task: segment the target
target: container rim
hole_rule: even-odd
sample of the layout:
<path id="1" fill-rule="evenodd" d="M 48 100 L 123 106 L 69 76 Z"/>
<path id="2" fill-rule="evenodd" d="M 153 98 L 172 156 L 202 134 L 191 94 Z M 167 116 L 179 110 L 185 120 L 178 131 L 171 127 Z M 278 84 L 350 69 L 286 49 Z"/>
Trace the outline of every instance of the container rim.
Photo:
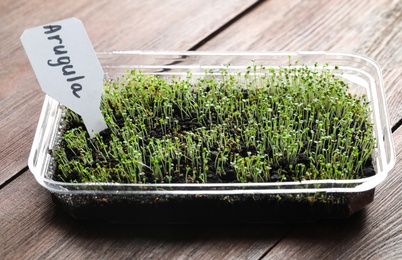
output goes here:
<path id="1" fill-rule="evenodd" d="M 382 129 L 389 139 L 387 144 L 392 149 L 382 171 L 373 176 L 359 179 L 347 180 L 336 180 L 332 179 L 322 180 L 308 180 L 297 182 L 257 183 L 217 183 L 195 184 L 136 184 L 114 183 L 68 183 L 55 181 L 45 176 L 43 169 L 38 167 L 34 161 L 38 155 L 38 146 L 43 145 L 44 141 L 42 135 L 45 133 L 55 136 L 57 131 L 57 126 L 44 126 L 45 116 L 50 110 L 56 114 L 61 105 L 51 97 L 46 96 L 37 128 L 28 162 L 29 168 L 38 182 L 44 187 L 52 192 L 71 193 L 79 192 L 102 193 L 102 190 L 85 190 L 89 187 L 117 187 L 133 189 L 130 193 L 141 193 L 140 189 L 147 189 L 146 193 L 183 194 L 189 194 L 193 193 L 200 194 L 218 193 L 233 194 L 238 192 L 259 193 L 300 193 L 329 192 L 350 193 L 366 191 L 374 188 L 385 179 L 388 173 L 393 167 L 395 163 L 395 153 L 389 125 L 388 114 L 381 115 L 386 123 L 386 127 Z M 222 51 L 155 51 L 129 50 L 127 51 L 104 51 L 96 52 L 99 57 L 105 56 L 126 55 L 147 55 L 198 56 L 242 56 L 259 55 L 271 57 L 279 56 L 283 58 L 291 56 L 312 58 L 322 56 L 347 57 L 360 60 L 369 64 L 376 71 L 376 75 L 379 79 L 379 96 L 384 106 L 382 109 L 386 111 L 384 93 L 380 66 L 373 60 L 367 57 L 352 53 L 316 51 L 303 51 L 289 52 L 285 51 L 275 52 L 250 52 Z M 332 186 L 327 188 L 314 188 L 313 186 L 318 184 Z M 217 190 L 204 190 L 204 188 L 212 188 Z M 159 191 L 160 189 L 172 189 L 168 190 Z M 282 186 L 285 189 L 277 189 Z M 107 190 L 103 192 L 111 192 Z"/>

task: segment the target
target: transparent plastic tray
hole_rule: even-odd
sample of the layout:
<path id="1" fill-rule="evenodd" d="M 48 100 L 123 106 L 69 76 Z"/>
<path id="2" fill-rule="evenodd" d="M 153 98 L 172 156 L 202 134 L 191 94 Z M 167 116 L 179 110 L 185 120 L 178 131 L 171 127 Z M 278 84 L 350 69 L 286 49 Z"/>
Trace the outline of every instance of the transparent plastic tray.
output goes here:
<path id="1" fill-rule="evenodd" d="M 297 182 L 263 183 L 190 184 L 127 184 L 105 183 L 65 183 L 52 180 L 55 164 L 49 152 L 60 134 L 60 124 L 63 112 L 63 106 L 50 97 L 46 96 L 38 124 L 29 159 L 29 167 L 38 182 L 51 192 L 55 202 L 76 218 L 100 218 L 114 221 L 157 222 L 193 222 L 200 218 L 204 221 L 223 222 L 250 222 L 314 220 L 321 218 L 336 218 L 349 216 L 362 208 L 373 200 L 375 186 L 384 180 L 395 162 L 395 156 L 385 100 L 380 67 L 372 60 L 355 54 L 318 52 L 226 52 L 222 53 L 212 52 L 155 52 L 133 51 L 116 51 L 112 52 L 99 52 L 98 56 L 105 73 L 105 78 L 113 78 L 126 73 L 127 69 L 139 69 L 148 74 L 156 74 L 167 77 L 174 75 L 178 77 L 187 75 L 187 71 L 191 71 L 193 76 L 204 76 L 206 69 L 219 73 L 220 69 L 230 64 L 230 72 L 244 72 L 253 60 L 258 65 L 276 68 L 289 65 L 289 56 L 292 61 L 298 60 L 298 64 L 312 66 L 316 63 L 320 65 L 328 64 L 330 68 L 338 65 L 337 76 L 342 78 L 350 85 L 350 93 L 360 95 L 365 94 L 371 106 L 375 137 L 377 141 L 376 147 L 372 156 L 376 174 L 371 177 L 354 180 L 312 180 Z M 169 217 L 164 218 L 159 215 L 168 213 Z M 217 214 L 223 218 L 216 218 Z"/>

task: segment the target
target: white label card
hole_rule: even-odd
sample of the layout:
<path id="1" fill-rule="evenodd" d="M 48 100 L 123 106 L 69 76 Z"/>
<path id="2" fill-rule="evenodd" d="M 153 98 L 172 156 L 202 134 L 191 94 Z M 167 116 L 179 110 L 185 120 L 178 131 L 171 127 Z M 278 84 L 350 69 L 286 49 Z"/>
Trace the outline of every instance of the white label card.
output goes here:
<path id="1" fill-rule="evenodd" d="M 90 137 L 94 137 L 94 134 L 108 128 L 99 107 L 102 93 L 103 79 L 104 73 L 84 27 L 81 21 L 75 18 L 70 18 L 64 20 L 25 30 L 21 37 L 21 41 L 41 87 L 44 92 L 78 114 L 82 117 Z"/>

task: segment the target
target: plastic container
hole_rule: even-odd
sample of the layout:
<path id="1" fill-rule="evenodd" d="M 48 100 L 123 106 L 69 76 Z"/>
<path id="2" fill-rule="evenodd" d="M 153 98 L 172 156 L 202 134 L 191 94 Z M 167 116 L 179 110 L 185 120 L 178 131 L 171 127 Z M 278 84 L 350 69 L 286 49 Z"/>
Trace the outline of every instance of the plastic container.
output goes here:
<path id="1" fill-rule="evenodd" d="M 377 144 L 372 156 L 376 174 L 371 177 L 355 180 L 328 180 L 274 183 L 220 184 L 123 184 L 101 183 L 65 183 L 51 180 L 55 165 L 49 152 L 60 134 L 60 121 L 62 120 L 63 106 L 49 96 L 45 99 L 38 125 L 29 159 L 29 167 L 38 182 L 51 192 L 54 202 L 74 217 L 81 219 L 102 219 L 110 221 L 163 223 L 248 222 L 257 222 L 312 221 L 324 218 L 345 218 L 360 210 L 373 200 L 375 188 L 385 178 L 395 162 L 395 156 L 387 113 L 380 67 L 370 59 L 353 54 L 318 52 L 271 52 L 256 53 L 244 52 L 222 53 L 200 52 L 166 52 L 121 51 L 97 53 L 104 70 L 106 78 L 113 78 L 125 73 L 127 69 L 141 69 L 144 73 L 157 74 L 168 77 L 172 75 L 185 76 L 187 71 L 191 71 L 194 76 L 203 75 L 206 69 L 218 70 L 229 63 L 231 72 L 243 71 L 250 65 L 252 60 L 267 67 L 288 66 L 289 56 L 303 65 L 326 64 L 339 67 L 339 74 L 350 86 L 350 93 L 359 95 L 366 94 L 371 106 Z"/>

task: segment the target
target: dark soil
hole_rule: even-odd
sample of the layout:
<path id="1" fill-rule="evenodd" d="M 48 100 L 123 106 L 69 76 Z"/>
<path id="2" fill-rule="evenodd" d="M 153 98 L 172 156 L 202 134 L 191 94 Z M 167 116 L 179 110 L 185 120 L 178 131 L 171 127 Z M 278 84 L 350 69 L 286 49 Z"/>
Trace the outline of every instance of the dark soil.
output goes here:
<path id="1" fill-rule="evenodd" d="M 173 106 L 174 111 L 173 116 L 170 120 L 177 120 L 178 124 L 175 129 L 167 128 L 167 133 L 163 133 L 162 128 L 149 128 L 150 138 L 160 138 L 170 136 L 172 139 L 179 135 L 184 135 L 190 131 L 195 131 L 201 127 L 208 129 L 213 125 L 217 123 L 217 117 L 216 113 L 212 116 L 212 121 L 206 118 L 202 120 L 197 119 L 195 113 L 190 117 L 183 117 L 179 107 Z M 295 177 L 295 173 L 294 169 L 296 164 L 304 164 L 307 168 L 310 164 L 307 147 L 306 143 L 297 155 L 297 161 L 288 161 L 284 157 L 276 164 L 271 165 L 270 176 L 269 180 L 259 180 L 259 182 L 298 181 Z M 147 168 L 143 168 L 144 173 L 141 177 L 142 183 L 186 183 L 185 179 L 186 169 L 193 164 L 193 158 L 189 158 L 183 157 L 173 159 L 174 169 L 178 166 L 179 170 L 166 173 L 167 177 L 161 180 L 154 177 L 154 173 Z M 208 172 L 207 177 L 208 183 L 234 183 L 239 182 L 234 167 L 227 162 L 224 166 L 223 171 L 218 173 L 214 163 L 217 155 L 220 150 L 218 146 L 210 147 L 210 152 L 208 158 Z M 110 169 L 110 182 L 117 182 L 121 181 L 114 173 L 113 168 L 120 162 L 105 158 L 96 152 L 93 152 L 94 164 L 88 167 L 91 169 L 97 164 L 108 165 Z M 257 154 L 257 147 L 248 146 L 241 141 L 230 147 L 229 157 L 233 157 L 235 153 L 242 157 L 246 157 Z M 57 170 L 53 177 L 56 181 L 75 182 L 82 182 L 79 172 L 72 172 L 67 178 L 61 174 L 60 170 Z M 371 157 L 364 163 L 361 172 L 358 173 L 357 178 L 369 177 L 375 175 L 374 169 Z M 67 122 L 66 130 L 78 127 L 86 129 L 82 121 L 74 121 L 72 122 Z M 103 139 L 104 143 L 108 144 L 111 140 L 111 131 L 107 129 L 100 133 Z M 235 141 L 242 134 L 235 128 L 231 128 L 226 130 Z M 74 151 L 66 149 L 67 155 L 69 160 L 73 160 L 78 159 L 77 155 L 80 151 Z M 120 127 L 124 126 L 124 119 L 120 114 L 115 113 L 115 117 Z M 204 182 L 199 176 L 194 179 L 186 182 L 200 183 Z M 269 157 L 273 157 L 272 151 L 269 147 L 264 151 Z M 248 98 L 248 94 L 247 90 L 242 90 L 243 98 Z M 150 165 L 149 155 L 146 155 L 145 164 Z M 142 145 L 148 145 L 149 139 L 144 139 Z M 251 176 L 246 182 L 254 182 Z M 66 148 L 66 144 L 63 142 L 59 145 Z M 311 151 L 316 150 L 313 144 Z M 203 158 L 198 162 L 201 165 Z M 258 132 L 255 137 L 258 139 Z M 124 140 L 121 135 L 120 140 Z M 200 149 L 205 146 L 203 144 Z M 362 128 L 366 127 L 363 124 Z M 180 165 L 177 164 L 180 160 Z"/>
<path id="2" fill-rule="evenodd" d="M 52 194 L 53 201 L 61 208 L 77 219 L 99 220 L 113 222 L 122 222 L 143 224 L 148 223 L 154 224 L 159 223 L 177 223 L 181 224 L 186 223 L 241 223 L 298 222 L 313 222 L 324 219 L 337 219 L 348 218 L 373 201 L 374 195 L 374 189 L 365 192 L 344 194 L 339 193 L 315 194 L 313 200 L 312 195 L 300 194 L 283 194 L 279 195 L 271 194 L 250 194 L 222 196 L 216 195 L 178 195 L 174 196 L 140 195 L 135 196 L 106 194 L 102 195 L 81 194 L 77 195 L 67 194 Z"/>

